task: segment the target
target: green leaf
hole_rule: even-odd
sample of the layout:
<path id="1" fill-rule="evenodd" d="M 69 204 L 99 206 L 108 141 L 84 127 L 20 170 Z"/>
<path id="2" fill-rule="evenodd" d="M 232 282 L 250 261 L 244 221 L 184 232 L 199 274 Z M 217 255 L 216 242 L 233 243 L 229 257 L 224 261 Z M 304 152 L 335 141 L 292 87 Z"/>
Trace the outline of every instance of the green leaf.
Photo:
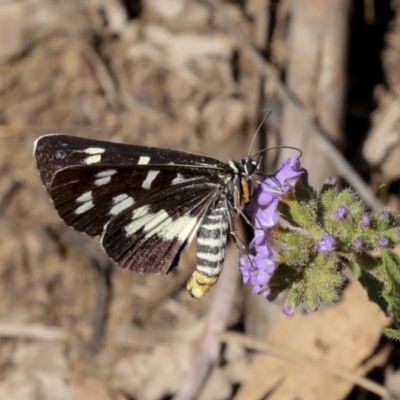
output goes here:
<path id="1" fill-rule="evenodd" d="M 382 255 L 384 276 L 385 274 L 386 287 L 383 291 L 382 294 L 388 305 L 387 309 L 389 314 L 393 319 L 396 322 L 400 321 L 400 257 L 394 253 L 388 250 L 385 250 Z"/>
<path id="2" fill-rule="evenodd" d="M 354 264 L 354 271 L 355 275 L 367 293 L 369 300 L 376 303 L 387 316 L 388 310 L 388 303 L 384 300 L 386 299 L 382 296 L 382 292 L 384 288 L 383 284 L 369 273 L 363 270 L 358 264 Z"/>
<path id="3" fill-rule="evenodd" d="M 382 332 L 383 332 L 384 336 L 385 335 L 389 338 L 393 340 L 395 340 L 400 341 L 400 331 L 396 329 L 390 328 L 384 328 Z"/>

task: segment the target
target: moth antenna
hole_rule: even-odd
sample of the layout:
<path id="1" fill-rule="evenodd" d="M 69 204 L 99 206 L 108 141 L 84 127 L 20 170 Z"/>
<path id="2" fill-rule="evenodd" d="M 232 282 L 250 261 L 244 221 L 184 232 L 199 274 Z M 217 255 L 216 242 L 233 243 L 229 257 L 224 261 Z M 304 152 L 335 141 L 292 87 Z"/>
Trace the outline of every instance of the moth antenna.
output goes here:
<path id="1" fill-rule="evenodd" d="M 298 148 L 290 146 L 286 146 L 282 145 L 283 146 L 275 146 L 268 148 L 263 149 L 257 152 L 250 157 L 250 159 L 252 159 L 258 155 L 264 152 L 271 151 L 269 150 L 284 149 L 289 149 L 297 151 L 299 154 L 301 158 L 302 156 L 302 151 Z"/>
<path id="2" fill-rule="evenodd" d="M 261 128 L 265 122 L 268 117 L 270 116 L 271 112 L 269 109 L 266 114 L 263 118 L 254 135 L 253 136 L 250 147 L 248 153 L 247 157 L 250 158 L 250 154 L 256 138 Z"/>

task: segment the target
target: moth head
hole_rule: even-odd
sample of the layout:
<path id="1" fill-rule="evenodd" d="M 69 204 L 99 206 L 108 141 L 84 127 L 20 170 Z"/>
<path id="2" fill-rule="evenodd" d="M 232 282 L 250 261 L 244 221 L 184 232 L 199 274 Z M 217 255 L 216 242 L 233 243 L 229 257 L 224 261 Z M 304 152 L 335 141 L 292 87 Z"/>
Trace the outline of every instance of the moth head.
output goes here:
<path id="1" fill-rule="evenodd" d="M 251 176 L 259 169 L 261 161 L 257 160 L 254 160 L 248 157 L 247 157 L 243 159 L 241 163 L 245 176 L 249 177 Z"/>

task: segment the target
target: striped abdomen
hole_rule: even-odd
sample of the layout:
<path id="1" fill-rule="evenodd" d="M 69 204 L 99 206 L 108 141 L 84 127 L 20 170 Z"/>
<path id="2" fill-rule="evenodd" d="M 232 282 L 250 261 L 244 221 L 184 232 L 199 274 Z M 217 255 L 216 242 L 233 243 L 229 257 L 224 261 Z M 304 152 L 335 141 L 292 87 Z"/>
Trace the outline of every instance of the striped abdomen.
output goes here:
<path id="1" fill-rule="evenodd" d="M 223 267 L 225 256 L 225 250 L 229 225 L 228 221 L 227 210 L 221 203 L 214 207 L 210 207 L 203 221 L 198 233 L 197 246 L 197 269 L 192 275 L 188 283 L 187 288 L 191 296 L 197 298 L 201 298 L 209 291 L 210 287 L 216 283 Z"/>

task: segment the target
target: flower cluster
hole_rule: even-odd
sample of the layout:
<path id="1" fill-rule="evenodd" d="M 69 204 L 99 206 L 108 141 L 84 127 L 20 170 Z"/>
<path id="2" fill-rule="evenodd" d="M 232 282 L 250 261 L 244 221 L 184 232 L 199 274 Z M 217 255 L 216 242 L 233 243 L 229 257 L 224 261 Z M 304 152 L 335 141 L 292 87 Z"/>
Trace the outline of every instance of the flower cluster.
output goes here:
<path id="1" fill-rule="evenodd" d="M 273 231 L 278 228 L 280 217 L 278 211 L 279 201 L 286 197 L 289 192 L 293 190 L 299 178 L 305 171 L 300 168 L 299 156 L 284 161 L 280 170 L 272 177 L 266 178 L 258 187 L 252 201 L 247 208 L 247 213 L 254 218 L 255 224 L 255 235 L 249 246 L 255 253 L 255 255 L 246 254 L 241 256 L 240 261 L 240 269 L 242 273 L 244 283 L 251 283 L 253 286 L 253 294 L 263 294 L 267 299 L 271 300 L 277 295 L 269 287 L 268 283 L 271 277 L 278 265 L 278 253 L 273 246 L 271 239 Z"/>
<path id="2" fill-rule="evenodd" d="M 400 241 L 399 216 L 390 210 L 377 213 L 366 213 L 365 206 L 351 189 L 338 189 L 336 178 L 328 178 L 319 193 L 309 186 L 306 180 L 307 173 L 300 165 L 299 157 L 286 159 L 276 174 L 265 179 L 258 186 L 246 211 L 254 221 L 255 233 L 249 247 L 250 253 L 240 256 L 240 268 L 244 282 L 252 285 L 254 294 L 259 294 L 272 301 L 280 292 L 286 292 L 286 299 L 283 308 L 284 314 L 291 315 L 297 306 L 303 304 L 308 311 L 316 311 L 321 302 L 332 303 L 338 300 L 343 285 L 346 279 L 342 270 L 349 264 L 361 279 L 364 271 L 380 281 L 383 287 L 391 287 L 380 258 L 370 256 L 372 251 L 387 251 Z M 398 263 L 398 271 L 390 275 L 399 277 L 398 287 L 400 287 L 400 257 Z M 398 316 L 400 326 L 400 302 Z"/>

